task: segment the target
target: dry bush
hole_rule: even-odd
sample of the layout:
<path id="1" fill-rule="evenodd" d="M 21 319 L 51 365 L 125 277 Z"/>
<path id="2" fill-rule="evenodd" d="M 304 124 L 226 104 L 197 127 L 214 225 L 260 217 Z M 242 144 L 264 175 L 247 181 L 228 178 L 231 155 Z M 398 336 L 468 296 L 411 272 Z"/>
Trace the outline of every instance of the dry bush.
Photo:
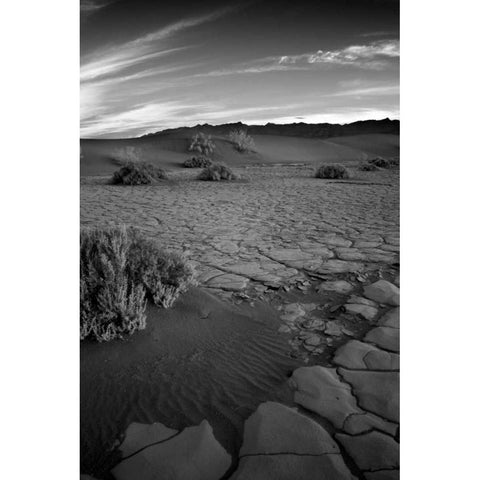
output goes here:
<path id="1" fill-rule="evenodd" d="M 118 185 L 146 185 L 153 184 L 168 177 L 163 170 L 148 163 L 142 162 L 129 162 L 125 164 L 117 171 L 113 174 L 112 183 Z"/>
<path id="2" fill-rule="evenodd" d="M 200 156 L 193 156 L 192 158 L 188 159 L 184 162 L 183 166 L 187 168 L 204 168 L 208 167 L 213 164 L 212 163 L 212 162 L 209 158 L 202 155 L 198 155 Z"/>
<path id="3" fill-rule="evenodd" d="M 194 135 L 188 150 L 191 151 L 197 152 L 201 155 L 206 156 L 211 156 L 215 149 L 215 144 L 210 135 L 208 136 L 200 132 L 200 133 Z"/>
<path id="4" fill-rule="evenodd" d="M 229 140 L 233 143 L 235 148 L 241 153 L 250 152 L 254 152 L 255 144 L 253 138 L 247 134 L 246 130 L 232 130 L 229 135 Z"/>
<path id="5" fill-rule="evenodd" d="M 112 154 L 112 158 L 115 162 L 119 164 L 123 164 L 129 162 L 140 162 L 143 155 L 142 148 L 135 146 L 126 146 L 124 147 L 119 147 L 113 150 Z"/>
<path id="6" fill-rule="evenodd" d="M 330 179 L 345 179 L 349 178 L 349 174 L 347 169 L 343 165 L 337 164 L 325 164 L 327 165 L 322 165 L 318 167 L 315 173 L 315 178 Z"/>
<path id="7" fill-rule="evenodd" d="M 386 159 L 382 157 L 378 157 L 368 160 L 368 163 L 380 168 L 392 168 L 399 165 L 399 160 L 397 159 Z"/>
<path id="8" fill-rule="evenodd" d="M 170 307 L 180 294 L 186 290 L 193 281 L 193 269 L 178 255 L 162 251 L 154 241 L 142 237 L 136 230 L 124 228 L 82 229 L 80 239 L 80 339 L 92 338 L 100 342 L 120 338 L 126 334 L 131 334 L 146 327 L 146 319 L 145 310 L 148 297 L 158 306 Z"/>
<path id="9" fill-rule="evenodd" d="M 213 164 L 206 168 L 199 174 L 198 178 L 199 180 L 210 181 L 233 180 L 237 178 L 230 168 L 223 164 Z"/>
<path id="10" fill-rule="evenodd" d="M 378 171 L 379 169 L 379 167 L 378 167 L 372 163 L 363 163 L 365 164 L 361 164 L 358 168 L 362 171 Z"/>

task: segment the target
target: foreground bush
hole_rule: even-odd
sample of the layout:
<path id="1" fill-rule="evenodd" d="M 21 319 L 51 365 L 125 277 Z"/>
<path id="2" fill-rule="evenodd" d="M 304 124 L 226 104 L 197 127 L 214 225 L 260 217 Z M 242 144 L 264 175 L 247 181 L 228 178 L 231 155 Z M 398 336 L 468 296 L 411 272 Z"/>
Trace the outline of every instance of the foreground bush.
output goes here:
<path id="1" fill-rule="evenodd" d="M 369 164 L 374 165 L 379 168 L 392 168 L 399 165 L 399 160 L 397 159 L 386 159 L 382 157 L 377 157 L 369 160 L 368 161 Z"/>
<path id="2" fill-rule="evenodd" d="M 253 138 L 247 134 L 245 130 L 232 130 L 229 135 L 229 139 L 234 145 L 237 150 L 242 153 L 247 152 L 254 152 L 255 146 Z"/>
<path id="3" fill-rule="evenodd" d="M 184 162 L 183 166 L 187 168 L 204 168 L 208 167 L 212 165 L 212 161 L 207 157 L 206 157 L 202 155 L 198 156 L 194 156 Z"/>
<path id="4" fill-rule="evenodd" d="M 133 229 L 119 228 L 107 228 L 105 229 L 82 229 L 80 239 L 80 339 L 92 338 L 100 342 L 120 338 L 125 334 L 129 335 L 146 327 L 146 318 L 145 311 L 147 299 L 151 299 L 156 305 L 167 308 L 171 306 L 181 293 L 185 291 L 193 281 L 193 271 L 179 255 L 162 251 L 154 241 L 144 238 Z"/>
<path id="5" fill-rule="evenodd" d="M 343 165 L 337 164 L 329 164 L 325 165 L 322 165 L 316 170 L 315 175 L 316 178 L 329 179 L 345 179 L 349 178 L 349 174 L 347 170 Z"/>
<path id="6" fill-rule="evenodd" d="M 215 148 L 215 144 L 211 138 L 211 136 L 207 136 L 202 133 L 198 133 L 200 134 L 195 134 L 192 140 L 188 150 L 197 152 L 204 156 L 209 156 L 213 154 Z"/>
<path id="7" fill-rule="evenodd" d="M 163 179 L 167 178 L 166 174 L 163 170 L 148 163 L 142 162 L 129 162 L 125 164 L 117 171 L 113 174 L 112 183 L 114 184 L 129 185 L 144 185 L 153 184 Z"/>
<path id="8" fill-rule="evenodd" d="M 230 168 L 223 164 L 213 164 L 206 168 L 199 174 L 198 178 L 199 180 L 210 181 L 230 180 L 234 180 L 237 178 Z"/>

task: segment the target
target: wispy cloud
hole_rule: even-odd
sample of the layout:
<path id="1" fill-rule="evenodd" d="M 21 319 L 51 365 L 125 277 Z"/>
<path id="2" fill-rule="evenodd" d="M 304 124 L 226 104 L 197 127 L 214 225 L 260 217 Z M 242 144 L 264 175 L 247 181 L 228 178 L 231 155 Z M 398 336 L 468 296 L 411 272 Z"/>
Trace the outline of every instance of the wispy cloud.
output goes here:
<path id="1" fill-rule="evenodd" d="M 342 49 L 327 51 L 319 50 L 315 53 L 308 53 L 297 55 L 290 55 L 282 56 L 279 61 L 280 64 L 317 64 L 340 65 L 347 65 L 370 69 L 380 69 L 388 64 L 393 59 L 398 59 L 400 55 L 399 40 L 383 40 L 381 41 L 376 41 L 366 45 L 353 45 Z"/>
<path id="2" fill-rule="evenodd" d="M 82 123 L 81 132 L 82 137 L 88 137 L 104 135 L 110 135 L 127 131 L 133 129 L 146 131 L 154 125 L 160 125 L 167 118 L 177 115 L 184 110 L 192 107 L 188 107 L 178 102 L 173 101 L 171 102 L 155 103 L 138 106 L 130 110 L 118 113 L 110 113 L 96 116 L 90 120 L 86 120 Z"/>
<path id="3" fill-rule="evenodd" d="M 140 105 L 136 106 L 130 110 L 119 113 L 103 113 L 99 111 L 94 117 L 87 119 L 82 123 L 81 134 L 82 138 L 121 135 L 127 130 L 139 135 L 155 132 L 167 126 L 172 127 L 187 126 L 201 123 L 229 121 L 233 118 L 245 121 L 254 121 L 259 115 L 272 114 L 284 114 L 294 109 L 302 106 L 298 104 L 290 104 L 278 106 L 233 107 L 222 104 L 205 104 L 190 102 L 186 100 Z"/>
<path id="4" fill-rule="evenodd" d="M 190 47 L 177 47 L 179 48 L 174 48 L 141 55 L 135 55 L 132 51 L 120 50 L 107 56 L 89 62 L 81 67 L 80 78 L 81 82 L 91 81 L 92 80 L 114 74 L 135 65 L 147 62 L 154 59 L 184 50 Z"/>
<path id="5" fill-rule="evenodd" d="M 314 53 L 308 53 L 268 57 L 257 59 L 247 63 L 238 64 L 230 67 L 197 74 L 193 77 L 217 77 L 241 74 L 256 74 L 270 72 L 287 72 L 297 70 L 311 70 L 317 68 L 321 65 L 336 65 L 349 66 L 367 69 L 379 70 L 386 67 L 393 61 L 399 58 L 400 53 L 398 40 L 385 40 L 373 42 L 367 45 L 352 45 L 343 49 L 328 51 L 319 50 Z"/>
<path id="6" fill-rule="evenodd" d="M 331 97 L 359 96 L 374 96 L 395 95 L 399 95 L 399 85 L 385 85 L 381 86 L 376 86 L 364 88 L 359 88 L 355 89 L 345 90 L 335 93 L 328 95 Z"/>
<path id="7" fill-rule="evenodd" d="M 265 65 L 261 65 L 255 66 L 255 61 L 249 64 L 251 65 L 244 64 L 235 68 L 214 70 L 209 72 L 201 73 L 193 75 L 193 77 L 201 78 L 202 77 L 219 77 L 231 75 L 242 74 L 253 74 L 271 72 L 276 72 L 296 70 L 308 70 L 308 67 L 298 66 L 289 66 L 283 65 L 276 63 Z"/>
<path id="8" fill-rule="evenodd" d="M 163 115 L 181 111 L 182 107 L 174 102 L 157 103 L 139 108 L 129 109 L 125 106 L 126 111 L 122 113 L 109 113 L 109 111 L 118 109 L 118 95 L 112 87 L 131 82 L 137 86 L 128 92 L 130 103 L 139 94 L 143 94 L 147 91 L 159 91 L 165 83 L 161 81 L 161 76 L 177 71 L 186 69 L 196 66 L 193 62 L 171 64 L 164 62 L 162 67 L 153 67 L 159 58 L 167 57 L 193 47 L 190 45 L 171 48 L 165 48 L 166 42 L 187 29 L 214 21 L 243 7 L 236 5 L 231 5 L 203 15 L 182 19 L 118 45 L 105 47 L 83 56 L 81 60 L 80 78 L 81 82 L 81 113 L 82 135 L 90 135 L 94 133 L 113 133 L 124 127 L 138 124 L 141 129 L 143 125 L 150 125 L 151 121 L 157 121 Z M 95 11 L 108 3 L 105 2 L 84 1 L 81 6 L 84 12 Z M 151 82 L 142 89 L 137 82 L 152 76 Z"/>
<path id="9" fill-rule="evenodd" d="M 147 62 L 158 57 L 177 52 L 181 49 L 190 48 L 185 46 L 169 49 L 159 49 L 159 42 L 166 40 L 184 30 L 190 28 L 209 22 L 216 20 L 238 9 L 238 6 L 229 6 L 200 16 L 183 19 L 172 23 L 154 31 L 122 44 L 98 50 L 86 56 L 81 59 L 81 81 L 85 81 L 105 75 L 111 75 L 131 66 Z"/>
<path id="10" fill-rule="evenodd" d="M 80 0 L 80 12 L 82 21 L 107 6 L 111 4 L 116 2 L 118 0 Z"/>

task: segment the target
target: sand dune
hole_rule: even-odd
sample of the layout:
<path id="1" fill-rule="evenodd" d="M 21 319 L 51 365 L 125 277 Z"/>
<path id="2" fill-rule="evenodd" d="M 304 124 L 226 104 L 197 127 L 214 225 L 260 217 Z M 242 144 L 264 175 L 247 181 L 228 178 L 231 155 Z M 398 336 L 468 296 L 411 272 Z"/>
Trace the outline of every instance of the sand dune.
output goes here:
<path id="1" fill-rule="evenodd" d="M 357 162 L 378 155 L 396 158 L 399 154 L 399 136 L 394 134 L 366 134 L 362 135 L 336 137 L 325 139 L 296 137 L 273 135 L 253 135 L 257 152 L 250 154 L 240 154 L 226 138 L 219 136 L 213 137 L 216 144 L 214 159 L 233 166 L 238 166 L 247 164 L 298 163 Z M 97 140 L 89 139 L 81 140 L 81 153 L 80 172 L 81 176 L 108 175 L 118 168 L 119 162 L 131 159 L 147 161 L 166 169 L 180 169 L 184 160 L 193 154 L 187 151 L 191 136 L 184 133 L 173 133 L 133 139 L 107 140 Z"/>

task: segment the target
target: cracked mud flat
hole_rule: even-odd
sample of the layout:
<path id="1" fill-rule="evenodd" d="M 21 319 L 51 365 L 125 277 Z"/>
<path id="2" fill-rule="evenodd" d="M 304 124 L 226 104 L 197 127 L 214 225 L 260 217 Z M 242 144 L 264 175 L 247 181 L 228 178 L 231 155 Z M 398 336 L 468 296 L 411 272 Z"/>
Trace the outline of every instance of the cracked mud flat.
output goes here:
<path id="1" fill-rule="evenodd" d="M 173 177 L 175 181 L 156 186 L 124 187 L 95 184 L 81 185 L 81 224 L 87 226 L 122 224 L 139 227 L 145 234 L 158 240 L 164 247 L 184 253 L 197 267 L 200 283 L 207 287 L 232 291 L 245 289 L 252 282 L 274 287 L 295 282 L 303 277 L 302 270 L 323 273 L 337 273 L 374 269 L 380 264 L 398 262 L 399 240 L 399 190 L 397 169 L 380 172 L 356 172 L 356 179 L 341 183 L 313 178 L 311 167 L 254 167 L 236 170 L 249 182 L 200 182 L 193 179 L 198 172 L 178 172 Z"/>
<path id="2" fill-rule="evenodd" d="M 251 478 L 251 471 L 259 471 L 257 454 L 241 460 L 245 423 L 262 403 L 272 401 L 293 408 L 296 404 L 288 379 L 299 367 L 335 368 L 338 382 L 352 382 L 355 396 L 348 415 L 339 423 L 327 411 L 315 419 L 340 446 L 331 462 L 314 458 L 299 464 L 303 455 L 290 455 L 264 467 L 271 473 L 293 465 L 300 471 L 320 468 L 337 473 L 333 478 L 396 478 L 395 447 L 397 431 L 394 406 L 382 404 L 371 395 L 368 385 L 388 385 L 397 364 L 390 349 L 381 346 L 392 346 L 391 323 L 378 323 L 392 307 L 363 297 L 363 287 L 382 277 L 398 284 L 398 170 L 356 174 L 350 183 L 313 179 L 309 167 L 281 167 L 237 169 L 241 175 L 250 177 L 248 183 L 213 183 L 193 181 L 191 171 L 175 174 L 174 181 L 155 187 L 115 187 L 101 184 L 101 179 L 87 179 L 81 187 L 81 225 L 134 225 L 172 250 L 180 251 L 196 265 L 200 285 L 168 311 L 149 310 L 147 330 L 121 343 L 82 346 L 81 401 L 82 471 L 100 478 L 123 478 L 108 472 L 120 462 L 119 443 L 131 422 L 150 424 L 157 422 L 182 432 L 207 420 L 215 438 L 230 457 L 225 478 Z M 371 368 L 386 371 L 386 378 L 368 380 L 367 388 L 359 388 L 359 374 Z M 380 435 L 365 437 L 363 442 L 352 442 L 349 436 L 366 435 L 373 431 Z M 386 454 L 377 459 L 378 444 L 388 446 Z M 351 351 L 339 356 L 337 348 L 343 345 Z M 347 346 L 355 340 L 364 345 Z M 358 443 L 365 449 L 358 454 Z"/>

